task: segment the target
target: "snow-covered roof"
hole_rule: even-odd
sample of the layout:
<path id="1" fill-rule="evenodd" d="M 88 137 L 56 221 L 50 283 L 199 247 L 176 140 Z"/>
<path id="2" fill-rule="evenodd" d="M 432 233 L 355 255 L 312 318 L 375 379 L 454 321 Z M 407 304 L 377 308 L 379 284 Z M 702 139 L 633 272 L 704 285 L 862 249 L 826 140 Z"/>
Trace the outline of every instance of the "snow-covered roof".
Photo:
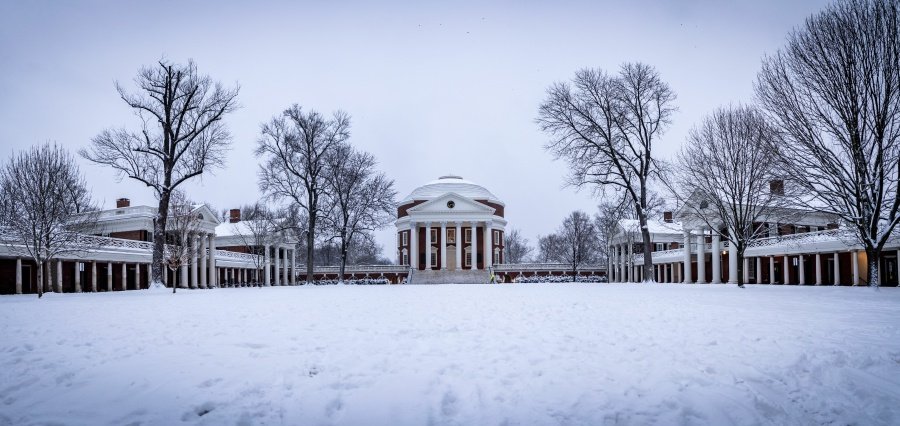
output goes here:
<path id="1" fill-rule="evenodd" d="M 448 193 L 453 193 L 473 199 L 485 199 L 489 201 L 504 205 L 498 198 L 484 187 L 454 175 L 446 175 L 439 178 L 415 189 L 399 203 L 402 204 L 416 200 L 429 200 L 437 198 Z"/>
<path id="2" fill-rule="evenodd" d="M 647 226 L 650 233 L 653 234 L 681 234 L 683 229 L 681 222 L 668 222 L 652 220 L 648 220 Z M 623 231 L 634 232 L 640 232 L 640 225 L 638 220 L 634 219 L 623 219 L 618 222 L 620 227 Z"/>
<path id="3" fill-rule="evenodd" d="M 224 222 L 216 226 L 215 231 L 215 236 L 236 236 L 240 235 L 249 236 L 253 235 L 253 233 L 249 226 L 249 221 L 241 221 L 236 223 Z"/>

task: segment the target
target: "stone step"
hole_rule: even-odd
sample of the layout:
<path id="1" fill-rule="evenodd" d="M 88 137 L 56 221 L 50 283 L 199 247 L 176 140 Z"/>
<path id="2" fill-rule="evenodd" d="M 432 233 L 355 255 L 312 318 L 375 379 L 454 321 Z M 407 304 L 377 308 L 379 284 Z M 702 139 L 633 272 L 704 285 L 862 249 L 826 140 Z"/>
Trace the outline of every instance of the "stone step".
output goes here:
<path id="1" fill-rule="evenodd" d="M 457 271 L 435 270 L 415 270 L 409 284 L 488 284 L 490 277 L 490 272 L 485 270 L 461 270 Z"/>

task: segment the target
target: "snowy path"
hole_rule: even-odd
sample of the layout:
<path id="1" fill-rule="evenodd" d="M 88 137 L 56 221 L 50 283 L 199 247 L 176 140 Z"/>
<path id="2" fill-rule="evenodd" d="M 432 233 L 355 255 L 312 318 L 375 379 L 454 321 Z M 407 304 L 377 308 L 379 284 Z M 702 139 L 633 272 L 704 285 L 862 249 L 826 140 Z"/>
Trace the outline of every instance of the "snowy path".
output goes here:
<path id="1" fill-rule="evenodd" d="M 831 288 L 752 286 L 743 291 L 729 286 L 555 284 L 555 285 L 304 287 L 144 293 L 80 294 L 0 297 L 0 424 L 207 424 L 374 425 L 815 424 L 900 424 L 900 289 Z"/>

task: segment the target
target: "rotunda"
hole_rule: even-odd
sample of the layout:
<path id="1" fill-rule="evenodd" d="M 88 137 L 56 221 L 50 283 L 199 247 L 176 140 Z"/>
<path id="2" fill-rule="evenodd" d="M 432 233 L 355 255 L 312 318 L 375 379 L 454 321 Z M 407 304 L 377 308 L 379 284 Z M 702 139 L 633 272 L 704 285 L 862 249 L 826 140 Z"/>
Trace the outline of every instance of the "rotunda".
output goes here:
<path id="1" fill-rule="evenodd" d="M 503 238 L 507 222 L 504 218 L 504 203 L 484 187 L 454 175 L 446 175 L 415 189 L 399 203 L 396 222 L 398 247 L 397 252 L 399 263 L 420 270 L 482 270 L 503 263 Z"/>

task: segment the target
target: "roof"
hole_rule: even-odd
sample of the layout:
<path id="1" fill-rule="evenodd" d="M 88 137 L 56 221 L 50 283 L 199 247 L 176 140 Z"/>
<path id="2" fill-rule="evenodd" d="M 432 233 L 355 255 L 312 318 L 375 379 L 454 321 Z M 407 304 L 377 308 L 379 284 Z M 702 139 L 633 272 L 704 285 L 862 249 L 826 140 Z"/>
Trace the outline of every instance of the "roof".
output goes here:
<path id="1" fill-rule="evenodd" d="M 446 175 L 439 178 L 415 189 L 399 203 L 402 204 L 416 200 L 431 200 L 442 196 L 448 193 L 454 193 L 467 198 L 476 199 L 483 199 L 503 205 L 503 203 L 493 194 L 484 187 L 455 175 Z"/>
<path id="2" fill-rule="evenodd" d="M 668 222 L 652 220 L 648 220 L 647 225 L 648 229 L 651 234 L 682 234 L 683 229 L 681 222 Z M 639 221 L 636 219 L 623 219 L 619 221 L 619 226 L 624 230 L 636 232 L 639 232 L 640 228 Z"/>

